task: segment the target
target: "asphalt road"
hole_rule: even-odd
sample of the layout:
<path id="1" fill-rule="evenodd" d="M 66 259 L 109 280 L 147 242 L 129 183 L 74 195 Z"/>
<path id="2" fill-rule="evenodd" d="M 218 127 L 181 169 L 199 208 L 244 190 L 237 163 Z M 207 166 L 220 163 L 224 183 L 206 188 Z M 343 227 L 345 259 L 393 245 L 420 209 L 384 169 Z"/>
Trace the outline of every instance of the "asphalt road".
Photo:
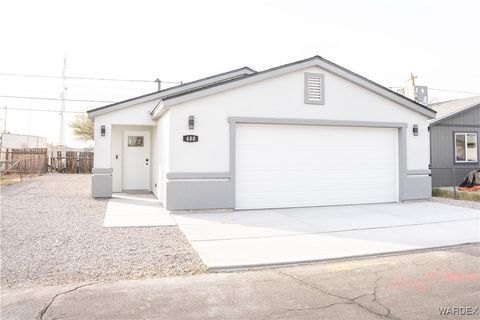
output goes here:
<path id="1" fill-rule="evenodd" d="M 393 256 L 347 261 L 328 262 L 309 265 L 250 271 L 152 279 L 86 283 L 62 286 L 36 287 L 29 289 L 10 289 L 2 291 L 1 319 L 138 319 L 142 318 L 169 319 L 387 319 L 476 319 L 480 317 L 480 297 L 480 245 L 468 245 L 459 247 Z M 440 315 L 440 308 L 452 308 L 443 310 L 447 315 Z"/>

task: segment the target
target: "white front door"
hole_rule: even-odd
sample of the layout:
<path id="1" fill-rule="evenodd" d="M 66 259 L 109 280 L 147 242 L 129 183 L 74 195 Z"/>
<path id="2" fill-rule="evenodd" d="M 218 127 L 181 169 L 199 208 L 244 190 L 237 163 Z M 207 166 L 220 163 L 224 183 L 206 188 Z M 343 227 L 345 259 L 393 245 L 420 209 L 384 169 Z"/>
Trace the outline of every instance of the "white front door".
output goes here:
<path id="1" fill-rule="evenodd" d="M 236 209 L 245 209 L 314 206 L 390 202 L 398 202 L 398 129 L 382 128 L 336 127 L 280 125 L 267 125 L 241 124 L 236 127 Z"/>
<path id="2" fill-rule="evenodd" d="M 123 190 L 150 190 L 149 182 L 151 161 L 150 156 L 150 132 L 146 131 L 124 131 L 123 147 L 124 151 L 123 174 Z"/>

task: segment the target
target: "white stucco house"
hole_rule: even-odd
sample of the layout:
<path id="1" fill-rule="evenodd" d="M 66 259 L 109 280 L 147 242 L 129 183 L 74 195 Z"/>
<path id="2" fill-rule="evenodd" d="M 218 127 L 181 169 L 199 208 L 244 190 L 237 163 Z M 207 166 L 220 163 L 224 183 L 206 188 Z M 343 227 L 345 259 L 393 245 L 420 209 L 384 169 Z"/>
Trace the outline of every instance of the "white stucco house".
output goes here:
<path id="1" fill-rule="evenodd" d="M 246 67 L 88 111 L 89 116 L 95 120 L 95 167 L 92 179 L 92 196 L 97 197 L 109 196 L 112 192 L 125 192 L 131 190 L 153 192 L 169 210 L 274 208 L 392 202 L 431 198 L 431 188 L 428 121 L 436 116 L 434 111 L 348 70 L 318 56 L 258 72 Z"/>

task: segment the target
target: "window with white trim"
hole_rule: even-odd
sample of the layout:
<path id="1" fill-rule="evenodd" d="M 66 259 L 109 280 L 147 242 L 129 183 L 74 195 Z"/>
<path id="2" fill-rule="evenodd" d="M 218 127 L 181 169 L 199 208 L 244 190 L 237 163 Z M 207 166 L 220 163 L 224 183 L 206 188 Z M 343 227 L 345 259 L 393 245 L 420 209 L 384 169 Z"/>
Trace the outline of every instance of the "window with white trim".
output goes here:
<path id="1" fill-rule="evenodd" d="M 455 133 L 455 163 L 478 163 L 478 140 L 477 133 Z"/>
<path id="2" fill-rule="evenodd" d="M 324 74 L 309 73 L 305 73 L 305 104 L 318 104 L 323 105 L 325 101 L 324 82 Z"/>

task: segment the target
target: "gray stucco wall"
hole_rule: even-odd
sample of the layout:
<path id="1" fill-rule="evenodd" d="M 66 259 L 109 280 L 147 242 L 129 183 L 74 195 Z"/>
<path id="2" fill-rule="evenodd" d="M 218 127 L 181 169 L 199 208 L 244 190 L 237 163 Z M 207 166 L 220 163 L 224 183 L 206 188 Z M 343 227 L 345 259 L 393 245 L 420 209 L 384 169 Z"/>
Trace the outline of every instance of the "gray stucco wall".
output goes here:
<path id="1" fill-rule="evenodd" d="M 478 163 L 473 164 L 455 163 L 454 146 L 454 132 L 475 132 L 480 140 L 480 106 L 451 118 L 446 119 L 430 126 L 431 152 L 432 180 L 433 187 L 446 186 L 452 186 L 454 179 L 454 169 L 455 171 L 455 184 L 459 185 L 467 173 L 480 167 Z"/>
<path id="2" fill-rule="evenodd" d="M 432 195 L 432 180 L 430 176 L 426 175 L 407 175 L 404 182 L 403 193 L 402 201 L 430 199 Z"/>
<path id="3" fill-rule="evenodd" d="M 92 170 L 91 187 L 91 191 L 92 197 L 97 198 L 110 198 L 112 195 L 112 168 L 105 168 L 101 169 L 95 168 Z"/>
<path id="4" fill-rule="evenodd" d="M 218 180 L 206 180 L 171 180 L 167 182 L 166 207 L 169 210 L 188 210 L 211 209 L 233 209 L 235 205 L 234 187 L 232 179 Z"/>

